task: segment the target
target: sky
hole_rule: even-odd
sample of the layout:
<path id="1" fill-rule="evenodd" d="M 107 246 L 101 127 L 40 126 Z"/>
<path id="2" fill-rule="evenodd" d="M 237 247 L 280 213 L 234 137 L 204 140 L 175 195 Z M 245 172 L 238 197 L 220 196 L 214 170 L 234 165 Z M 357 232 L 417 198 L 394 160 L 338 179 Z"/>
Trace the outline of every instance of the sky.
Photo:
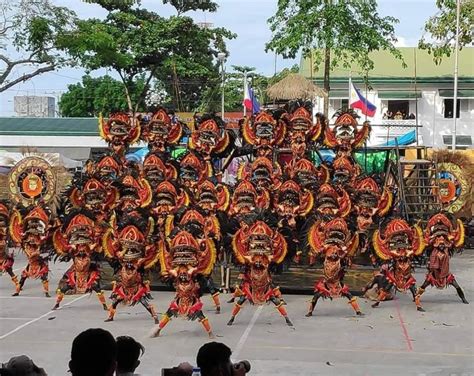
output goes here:
<path id="1" fill-rule="evenodd" d="M 277 0 L 217 0 L 219 7 L 216 13 L 192 12 L 186 14 L 194 18 L 196 22 L 211 22 L 217 27 L 225 27 L 237 34 L 237 38 L 228 42 L 229 57 L 226 62 L 227 71 L 231 70 L 230 65 L 243 65 L 255 67 L 257 72 L 271 76 L 275 71 L 275 55 L 271 53 L 265 53 L 265 44 L 269 41 L 271 34 L 266 20 L 275 13 L 277 6 Z M 383 16 L 393 16 L 401 21 L 395 26 L 398 39 L 398 47 L 416 46 L 423 33 L 423 27 L 426 20 L 437 12 L 434 0 L 378 0 L 379 14 Z M 81 68 L 64 68 L 57 71 L 44 74 L 12 88 L 0 94 L 0 116 L 15 116 L 13 105 L 13 97 L 19 95 L 43 95 L 52 96 L 58 99 L 63 92 L 67 91 L 67 85 L 79 82 L 85 73 Z M 101 7 L 78 0 L 52 0 L 58 5 L 67 7 L 75 11 L 80 18 L 102 17 L 106 14 Z M 156 11 L 163 16 L 175 15 L 175 9 L 168 5 L 163 5 L 161 0 L 142 0 L 142 7 Z M 299 62 L 299 58 L 291 60 L 285 60 L 281 57 L 277 57 L 276 62 L 277 71 Z M 90 73 L 94 76 L 100 76 L 105 74 L 104 69 Z"/>

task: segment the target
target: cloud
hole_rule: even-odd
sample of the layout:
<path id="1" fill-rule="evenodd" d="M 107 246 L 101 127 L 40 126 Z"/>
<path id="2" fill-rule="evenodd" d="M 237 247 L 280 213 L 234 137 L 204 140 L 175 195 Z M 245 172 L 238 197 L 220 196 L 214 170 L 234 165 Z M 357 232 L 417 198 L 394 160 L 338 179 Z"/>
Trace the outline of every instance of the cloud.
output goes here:
<path id="1" fill-rule="evenodd" d="M 400 36 L 396 36 L 397 40 L 397 42 L 395 44 L 396 47 L 408 47 L 407 42 L 406 44 L 406 39 L 404 37 Z"/>

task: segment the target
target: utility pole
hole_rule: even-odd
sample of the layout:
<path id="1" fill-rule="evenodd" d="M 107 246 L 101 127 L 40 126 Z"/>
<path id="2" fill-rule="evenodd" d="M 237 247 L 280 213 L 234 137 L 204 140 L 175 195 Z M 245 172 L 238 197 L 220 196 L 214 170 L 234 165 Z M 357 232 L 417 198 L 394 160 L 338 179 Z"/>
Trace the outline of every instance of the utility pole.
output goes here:
<path id="1" fill-rule="evenodd" d="M 458 75 L 458 62 L 459 40 L 460 18 L 460 14 L 461 0 L 456 0 L 456 26 L 455 49 L 455 57 L 454 80 L 454 88 L 453 111 L 453 118 L 454 122 L 453 126 L 452 147 L 453 153 L 456 149 L 456 144 L 457 122 L 457 113 L 458 107 L 457 109 Z"/>
<path id="2" fill-rule="evenodd" d="M 223 52 L 219 52 L 217 57 L 221 64 L 221 90 L 222 88 L 221 97 L 221 116 L 224 121 L 225 115 L 225 76 L 224 63 L 226 58 L 226 54 Z"/>

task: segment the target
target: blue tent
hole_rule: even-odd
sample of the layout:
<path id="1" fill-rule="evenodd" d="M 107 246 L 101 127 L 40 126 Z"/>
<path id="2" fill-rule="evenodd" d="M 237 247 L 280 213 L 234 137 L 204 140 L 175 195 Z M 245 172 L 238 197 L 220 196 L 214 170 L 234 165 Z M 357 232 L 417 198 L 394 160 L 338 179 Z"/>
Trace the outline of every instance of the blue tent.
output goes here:
<path id="1" fill-rule="evenodd" d="M 416 142 L 416 129 L 405 134 L 387 142 L 381 146 L 395 146 L 398 144 L 399 146 L 404 145 L 409 145 Z"/>

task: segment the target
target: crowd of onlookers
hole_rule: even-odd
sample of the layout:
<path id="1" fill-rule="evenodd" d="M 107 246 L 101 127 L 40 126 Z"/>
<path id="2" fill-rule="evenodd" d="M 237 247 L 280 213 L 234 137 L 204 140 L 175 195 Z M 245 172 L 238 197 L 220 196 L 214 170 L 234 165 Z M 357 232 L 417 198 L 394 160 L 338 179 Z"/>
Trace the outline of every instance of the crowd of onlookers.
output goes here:
<path id="1" fill-rule="evenodd" d="M 416 119 L 415 114 L 411 113 L 408 116 L 407 113 L 404 111 L 400 111 L 400 110 L 395 112 L 389 111 L 385 112 L 383 115 L 383 119 L 386 120 L 407 120 Z"/>
<path id="2" fill-rule="evenodd" d="M 82 332 L 73 340 L 69 364 L 69 371 L 72 376 L 125 376 L 138 375 L 135 371 L 140 367 L 140 358 L 145 351 L 144 346 L 131 337 L 125 336 L 114 338 L 110 332 L 100 328 L 92 328 Z M 196 368 L 188 363 L 183 363 L 173 368 L 157 370 L 155 374 L 165 376 L 236 376 L 245 375 L 250 369 L 250 364 L 245 361 L 233 364 L 231 360 L 231 349 L 224 344 L 216 342 L 205 343 L 199 350 L 196 359 Z M 22 355 L 11 358 L 7 363 L 1 364 L 0 376 L 47 376 L 46 370 L 37 366 L 28 356 Z"/>

